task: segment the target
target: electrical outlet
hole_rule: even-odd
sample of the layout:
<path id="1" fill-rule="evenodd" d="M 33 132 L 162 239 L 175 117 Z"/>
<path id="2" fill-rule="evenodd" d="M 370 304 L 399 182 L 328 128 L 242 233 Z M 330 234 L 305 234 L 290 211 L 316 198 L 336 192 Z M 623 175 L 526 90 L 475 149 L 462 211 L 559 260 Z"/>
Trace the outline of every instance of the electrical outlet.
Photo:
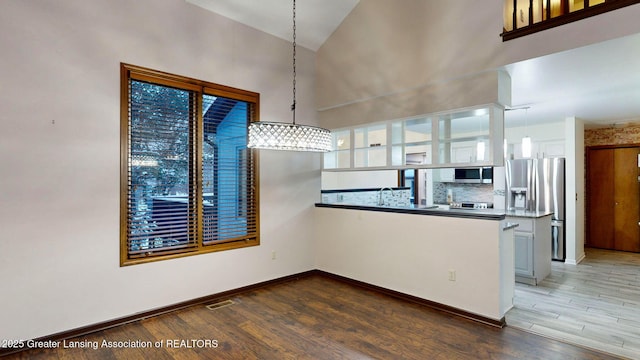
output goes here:
<path id="1" fill-rule="evenodd" d="M 271 255 L 271 259 L 274 260 L 276 259 L 276 251 L 272 251 Z"/>
<path id="2" fill-rule="evenodd" d="M 456 271 L 451 269 L 449 271 L 449 278 L 448 276 L 449 281 L 456 281 Z"/>

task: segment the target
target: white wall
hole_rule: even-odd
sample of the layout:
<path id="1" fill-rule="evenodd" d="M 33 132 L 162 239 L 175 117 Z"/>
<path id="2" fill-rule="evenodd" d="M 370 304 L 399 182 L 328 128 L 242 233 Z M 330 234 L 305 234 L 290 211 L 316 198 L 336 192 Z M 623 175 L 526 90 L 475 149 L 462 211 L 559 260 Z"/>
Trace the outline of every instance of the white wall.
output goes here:
<path id="1" fill-rule="evenodd" d="M 566 240 L 566 263 L 575 265 L 584 259 L 585 255 L 584 247 L 585 239 L 585 161 L 584 138 L 584 121 L 569 116 L 565 121 L 567 138 L 565 171 L 566 173 L 566 218 L 565 222 Z"/>
<path id="2" fill-rule="evenodd" d="M 35 338 L 307 270 L 313 268 L 312 237 L 304 236 L 313 225 L 312 205 L 320 199 L 319 155 L 266 152 L 261 153 L 261 246 L 126 267 L 119 267 L 119 251 L 120 61 L 261 93 L 261 120 L 289 121 L 291 96 L 291 44 L 178 0 L 57 0 L 53 1 L 5 0 L 0 3 L 0 188 L 0 339 Z M 314 53 L 298 46 L 297 71 L 298 116 L 309 124 L 315 123 Z M 271 251 L 277 251 L 277 260 L 271 260 Z"/>
<path id="3" fill-rule="evenodd" d="M 372 170 L 370 171 L 337 171 L 333 172 L 329 171 L 323 171 L 321 181 L 323 190 L 333 190 L 365 188 L 369 188 L 398 187 L 398 170 L 384 170 L 376 171 Z"/>
<path id="4" fill-rule="evenodd" d="M 456 218 L 451 217 L 339 209 L 335 208 L 315 208 L 317 232 L 316 252 L 316 267 L 321 270 L 385 288 L 394 290 L 498 320 L 511 308 L 515 281 L 515 269 L 513 263 L 513 232 L 505 233 L 501 231 L 506 221 Z M 449 270 L 455 271 L 455 281 L 449 281 Z"/>

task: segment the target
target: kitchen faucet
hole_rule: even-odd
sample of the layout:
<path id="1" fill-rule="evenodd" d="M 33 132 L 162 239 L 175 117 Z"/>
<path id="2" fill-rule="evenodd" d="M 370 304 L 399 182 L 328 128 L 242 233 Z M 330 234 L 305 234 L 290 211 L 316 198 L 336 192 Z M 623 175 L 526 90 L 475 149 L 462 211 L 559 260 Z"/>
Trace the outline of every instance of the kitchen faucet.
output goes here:
<path id="1" fill-rule="evenodd" d="M 388 187 L 384 187 L 379 190 L 379 196 L 378 205 L 380 206 L 384 205 L 384 202 L 382 197 L 383 193 L 383 191 L 388 189 L 389 190 L 391 191 L 391 195 L 394 196 L 394 193 L 392 188 Z"/>

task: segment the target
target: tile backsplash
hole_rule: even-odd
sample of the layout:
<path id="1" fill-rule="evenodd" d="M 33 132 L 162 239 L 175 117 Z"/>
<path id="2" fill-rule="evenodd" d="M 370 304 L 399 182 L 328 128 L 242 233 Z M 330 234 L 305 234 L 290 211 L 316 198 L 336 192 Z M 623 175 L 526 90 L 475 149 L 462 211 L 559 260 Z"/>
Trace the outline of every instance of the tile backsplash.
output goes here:
<path id="1" fill-rule="evenodd" d="M 465 184 L 438 182 L 433 182 L 433 202 L 436 204 L 447 204 L 447 191 L 451 190 L 453 194 L 453 202 L 481 202 L 494 203 L 494 189 L 493 184 Z"/>
<path id="2" fill-rule="evenodd" d="M 322 203 L 337 203 L 357 205 L 368 206 L 379 206 L 381 199 L 384 206 L 407 206 L 411 205 L 411 188 L 393 188 L 392 192 L 387 189 L 381 193 L 379 189 L 367 189 L 353 190 L 351 189 L 342 191 L 338 190 L 322 191 Z"/>

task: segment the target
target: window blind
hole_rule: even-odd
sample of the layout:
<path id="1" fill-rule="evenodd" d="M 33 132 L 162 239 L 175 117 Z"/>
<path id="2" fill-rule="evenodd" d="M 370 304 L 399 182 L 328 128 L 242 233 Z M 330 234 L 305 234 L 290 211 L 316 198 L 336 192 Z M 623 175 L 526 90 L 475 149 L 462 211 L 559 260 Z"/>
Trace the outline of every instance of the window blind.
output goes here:
<path id="1" fill-rule="evenodd" d="M 257 118 L 259 94 L 133 66 L 121 64 L 122 87 L 121 132 L 122 139 L 121 196 L 121 264 L 126 265 L 161 259 L 248 246 L 259 245 L 259 230 L 257 162 L 255 151 L 247 148 L 248 124 Z"/>
<path id="2" fill-rule="evenodd" d="M 256 201 L 254 187 L 255 180 L 253 171 L 254 165 L 252 153 L 247 147 L 247 131 L 251 108 L 247 102 L 204 94 L 203 101 L 204 142 L 202 147 L 203 159 L 203 211 L 204 217 L 203 240 L 206 245 L 217 242 L 234 241 L 256 237 Z"/>
<path id="3" fill-rule="evenodd" d="M 128 214 L 128 253 L 133 257 L 197 246 L 196 240 L 195 203 L 196 194 L 192 185 L 194 175 L 190 168 L 194 158 L 191 149 L 193 142 L 194 94 L 188 91 L 140 81 L 130 80 L 129 112 L 129 139 Z"/>

